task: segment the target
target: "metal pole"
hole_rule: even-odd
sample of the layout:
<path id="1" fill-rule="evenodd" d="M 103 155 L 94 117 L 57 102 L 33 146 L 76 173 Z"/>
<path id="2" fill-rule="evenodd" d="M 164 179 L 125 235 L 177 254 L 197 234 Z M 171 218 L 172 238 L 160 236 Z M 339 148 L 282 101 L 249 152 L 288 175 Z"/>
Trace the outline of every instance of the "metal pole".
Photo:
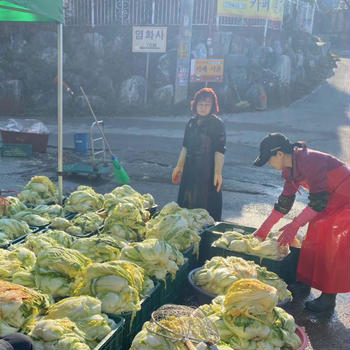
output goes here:
<path id="1" fill-rule="evenodd" d="M 180 22 L 179 30 L 177 55 L 176 72 L 175 88 L 174 97 L 174 104 L 186 101 L 188 92 L 188 88 L 190 68 L 191 41 L 192 37 L 192 24 L 193 14 L 194 0 L 184 0 L 180 2 Z"/>
<path id="2" fill-rule="evenodd" d="M 266 44 L 267 35 L 268 25 L 268 20 L 269 22 L 268 18 L 266 18 L 265 23 L 264 34 L 263 45 L 265 48 Z"/>
<path id="3" fill-rule="evenodd" d="M 213 28 L 213 24 L 214 16 L 213 9 L 211 5 L 209 5 L 208 8 L 208 32 L 207 43 L 208 53 L 207 57 L 211 59 L 214 55 L 213 42 L 213 35 L 214 37 Z"/>
<path id="4" fill-rule="evenodd" d="M 57 95 L 58 131 L 58 185 L 58 199 L 60 204 L 62 204 L 63 192 L 63 179 L 62 175 L 63 165 L 63 112 L 63 59 L 63 24 L 59 23 L 57 27 L 57 49 L 58 53 L 57 80 Z"/>
<path id="5" fill-rule="evenodd" d="M 91 0 L 91 24 L 93 28 L 95 25 L 95 10 L 94 12 L 95 7 L 94 0 Z"/>
<path id="6" fill-rule="evenodd" d="M 145 79 L 146 81 L 145 86 L 144 103 L 145 104 L 147 103 L 148 93 L 148 87 L 149 71 L 149 61 L 150 55 L 151 54 L 147 53 L 146 60 L 146 64 Z"/>
<path id="7" fill-rule="evenodd" d="M 155 1 L 153 0 L 152 3 L 152 12 L 151 19 L 151 23 L 154 24 L 155 20 Z"/>

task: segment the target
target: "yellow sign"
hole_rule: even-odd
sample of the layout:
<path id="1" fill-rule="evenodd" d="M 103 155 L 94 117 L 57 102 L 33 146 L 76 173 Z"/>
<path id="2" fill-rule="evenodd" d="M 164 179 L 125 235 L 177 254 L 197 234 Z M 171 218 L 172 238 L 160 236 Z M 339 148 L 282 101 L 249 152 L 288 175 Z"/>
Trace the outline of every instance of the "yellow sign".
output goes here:
<path id="1" fill-rule="evenodd" d="M 191 75 L 190 82 L 223 82 L 224 60 L 222 59 L 191 59 Z"/>
<path id="2" fill-rule="evenodd" d="M 217 14 L 220 16 L 240 16 L 248 18 L 263 18 L 272 20 L 277 21 L 283 21 L 284 0 L 218 0 L 217 5 Z"/>

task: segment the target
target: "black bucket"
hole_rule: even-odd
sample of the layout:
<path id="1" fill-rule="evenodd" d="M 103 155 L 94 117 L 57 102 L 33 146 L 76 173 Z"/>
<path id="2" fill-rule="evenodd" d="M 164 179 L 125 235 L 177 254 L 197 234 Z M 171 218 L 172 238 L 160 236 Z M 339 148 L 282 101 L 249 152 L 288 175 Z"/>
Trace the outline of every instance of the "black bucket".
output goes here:
<path id="1" fill-rule="evenodd" d="M 194 294 L 197 300 L 200 305 L 206 304 L 210 304 L 211 302 L 217 295 L 209 292 L 196 285 L 193 280 L 193 276 L 195 272 L 201 269 L 203 267 L 199 267 L 194 269 L 189 272 L 188 276 L 188 280 L 190 284 L 193 289 Z"/>

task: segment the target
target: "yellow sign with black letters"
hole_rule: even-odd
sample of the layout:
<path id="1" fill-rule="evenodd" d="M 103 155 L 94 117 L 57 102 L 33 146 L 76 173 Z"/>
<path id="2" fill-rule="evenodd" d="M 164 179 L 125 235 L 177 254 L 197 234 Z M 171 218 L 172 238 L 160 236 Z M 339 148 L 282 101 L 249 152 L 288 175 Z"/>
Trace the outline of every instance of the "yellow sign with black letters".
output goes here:
<path id="1" fill-rule="evenodd" d="M 191 59 L 191 72 L 190 77 L 191 75 L 190 82 L 223 82 L 224 63 L 224 59 Z"/>
<path id="2" fill-rule="evenodd" d="M 217 5 L 217 14 L 220 16 L 229 16 L 251 18 L 269 19 L 275 21 L 283 21 L 284 0 L 218 0 Z"/>

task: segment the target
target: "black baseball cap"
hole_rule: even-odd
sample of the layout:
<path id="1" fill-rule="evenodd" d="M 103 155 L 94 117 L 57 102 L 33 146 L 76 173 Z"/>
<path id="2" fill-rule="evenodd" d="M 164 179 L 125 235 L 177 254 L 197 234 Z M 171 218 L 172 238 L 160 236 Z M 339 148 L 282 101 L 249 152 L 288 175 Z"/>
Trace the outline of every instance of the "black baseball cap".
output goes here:
<path id="1" fill-rule="evenodd" d="M 261 141 L 260 146 L 260 154 L 256 159 L 253 164 L 260 167 L 266 164 L 269 160 L 272 155 L 275 155 L 275 152 L 279 150 L 284 151 L 288 150 L 290 147 L 290 143 L 287 137 L 280 133 L 270 133 Z"/>

